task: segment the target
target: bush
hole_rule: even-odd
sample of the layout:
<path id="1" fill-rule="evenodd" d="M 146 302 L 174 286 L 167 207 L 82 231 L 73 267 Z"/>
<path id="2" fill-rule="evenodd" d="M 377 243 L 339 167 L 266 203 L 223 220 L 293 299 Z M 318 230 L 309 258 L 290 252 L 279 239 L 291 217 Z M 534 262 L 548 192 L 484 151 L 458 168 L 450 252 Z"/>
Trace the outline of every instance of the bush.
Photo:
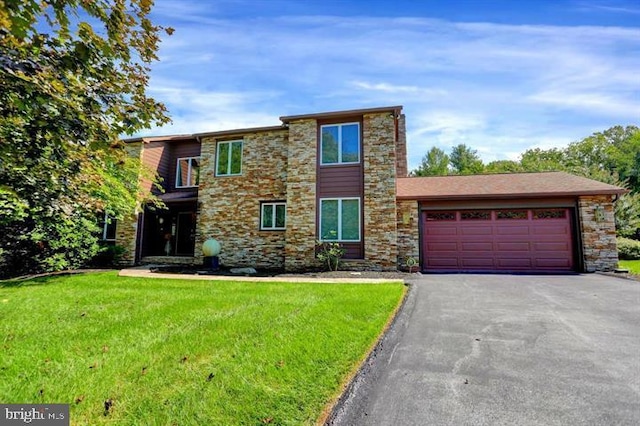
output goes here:
<path id="1" fill-rule="evenodd" d="M 620 237 L 617 239 L 618 251 L 619 259 L 628 260 L 640 260 L 640 241 L 634 240 L 627 238 Z"/>
<path id="2" fill-rule="evenodd" d="M 111 267 L 116 266 L 121 259 L 125 251 L 125 248 L 119 245 L 107 244 L 103 245 L 99 252 L 92 260 L 90 264 L 95 267 Z"/>
<path id="3" fill-rule="evenodd" d="M 317 253 L 316 256 L 321 262 L 325 263 L 329 271 L 337 271 L 339 266 L 340 259 L 342 258 L 345 253 L 345 250 L 339 243 L 335 242 L 322 241 L 318 240 L 316 244 Z"/>

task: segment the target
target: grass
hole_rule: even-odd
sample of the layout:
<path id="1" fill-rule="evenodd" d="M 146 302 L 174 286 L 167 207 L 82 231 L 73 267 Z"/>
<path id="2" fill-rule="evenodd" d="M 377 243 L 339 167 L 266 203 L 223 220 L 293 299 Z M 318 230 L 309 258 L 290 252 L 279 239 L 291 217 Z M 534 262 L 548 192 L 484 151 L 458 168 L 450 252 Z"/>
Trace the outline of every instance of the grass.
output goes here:
<path id="1" fill-rule="evenodd" d="M 638 275 L 640 275 L 640 260 L 619 260 L 618 266 L 621 268 L 629 269 L 630 273 Z"/>
<path id="2" fill-rule="evenodd" d="M 38 279 L 21 284 L 0 282 L 0 400 L 4 403 L 71 403 L 71 424 L 165 425 L 242 424 L 313 424 L 322 413 L 327 403 L 337 396 L 345 380 L 376 339 L 404 294 L 404 286 L 400 284 L 328 284 L 217 282 L 124 278 L 110 272 Z M 105 410 L 106 400 L 112 404 Z"/>

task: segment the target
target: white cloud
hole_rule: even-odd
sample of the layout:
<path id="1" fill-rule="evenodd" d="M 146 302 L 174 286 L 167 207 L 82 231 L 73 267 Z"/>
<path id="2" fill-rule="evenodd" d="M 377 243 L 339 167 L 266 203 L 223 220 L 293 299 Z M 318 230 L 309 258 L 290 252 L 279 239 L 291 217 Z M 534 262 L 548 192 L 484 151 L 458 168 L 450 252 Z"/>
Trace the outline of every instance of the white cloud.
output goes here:
<path id="1" fill-rule="evenodd" d="M 580 26 L 507 25 L 491 23 L 458 23 L 414 17 L 398 18 L 319 16 L 270 16 L 247 18 L 243 13 L 227 19 L 215 12 L 233 3 L 157 1 L 156 13 L 177 31 L 161 45 L 161 62 L 154 67 L 151 89 L 156 97 L 166 102 L 175 120 L 172 128 L 192 132 L 277 124 L 280 115 L 403 104 L 407 115 L 409 154 L 413 164 L 434 144 L 445 149 L 462 142 L 478 150 L 485 160 L 512 158 L 527 148 L 542 144 L 565 144 L 616 124 L 639 122 L 640 70 L 640 31 L 635 28 Z"/>

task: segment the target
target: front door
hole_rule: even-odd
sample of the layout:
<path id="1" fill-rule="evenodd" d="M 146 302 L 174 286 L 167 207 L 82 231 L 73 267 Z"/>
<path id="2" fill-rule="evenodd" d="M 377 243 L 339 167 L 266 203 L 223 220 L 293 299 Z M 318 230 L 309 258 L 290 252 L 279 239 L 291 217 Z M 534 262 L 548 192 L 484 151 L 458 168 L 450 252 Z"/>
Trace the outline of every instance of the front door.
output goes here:
<path id="1" fill-rule="evenodd" d="M 154 210 L 148 209 L 145 213 L 143 232 L 142 252 L 142 256 L 193 256 L 195 245 L 195 233 L 196 221 L 195 204 L 189 203 L 177 203 L 173 205 L 168 204 L 168 209 L 158 210 Z"/>
<path id="2" fill-rule="evenodd" d="M 176 240 L 176 255 L 188 255 L 193 256 L 195 244 L 195 212 L 181 212 L 177 214 L 177 226 L 175 238 Z"/>

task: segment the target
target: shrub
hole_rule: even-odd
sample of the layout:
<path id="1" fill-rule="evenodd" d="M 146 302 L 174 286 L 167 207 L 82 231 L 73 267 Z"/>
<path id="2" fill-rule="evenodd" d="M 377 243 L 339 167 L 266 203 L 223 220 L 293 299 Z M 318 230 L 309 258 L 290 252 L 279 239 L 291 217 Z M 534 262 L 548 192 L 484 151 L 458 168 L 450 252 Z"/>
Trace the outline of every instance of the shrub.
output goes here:
<path id="1" fill-rule="evenodd" d="M 640 241 L 634 240 L 627 238 L 619 237 L 617 240 L 619 258 L 625 260 L 640 260 Z"/>
<path id="2" fill-rule="evenodd" d="M 121 259 L 125 251 L 125 248 L 119 245 L 109 244 L 103 246 L 98 254 L 93 258 L 91 262 L 91 266 L 98 267 L 112 267 L 116 265 Z"/>
<path id="3" fill-rule="evenodd" d="M 337 271 L 339 266 L 339 262 L 342 257 L 345 253 L 345 250 L 339 243 L 335 242 L 322 241 L 318 240 L 316 243 L 317 249 L 317 258 L 321 261 L 327 265 L 329 271 Z"/>

